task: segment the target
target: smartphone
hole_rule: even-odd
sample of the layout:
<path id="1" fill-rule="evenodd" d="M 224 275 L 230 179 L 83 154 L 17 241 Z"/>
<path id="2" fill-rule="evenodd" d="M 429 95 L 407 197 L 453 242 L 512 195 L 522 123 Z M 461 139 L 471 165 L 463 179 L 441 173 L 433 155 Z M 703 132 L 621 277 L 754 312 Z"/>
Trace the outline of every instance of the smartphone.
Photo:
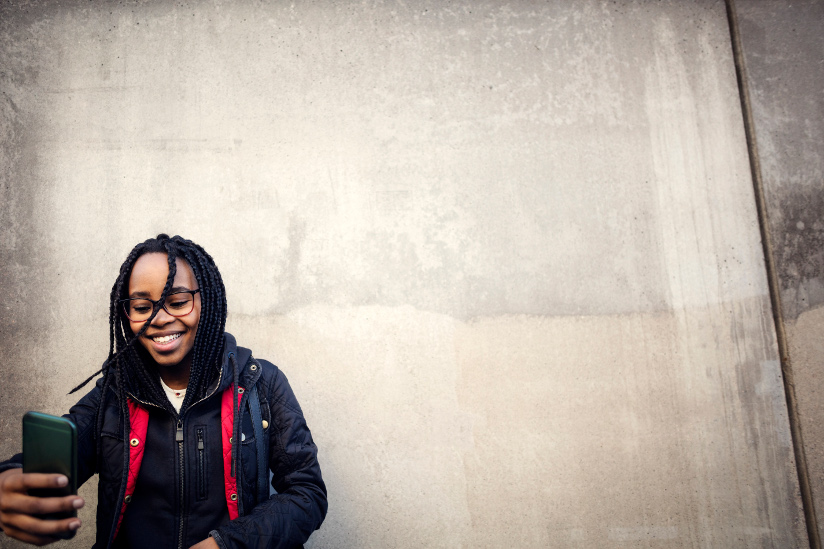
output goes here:
<path id="1" fill-rule="evenodd" d="M 23 473 L 57 473 L 65 475 L 68 479 L 67 487 L 29 490 L 30 495 L 41 497 L 60 497 L 77 494 L 77 430 L 75 424 L 69 419 L 37 412 L 29 412 L 24 415 L 22 422 L 23 444 Z M 76 511 L 39 515 L 44 519 L 55 520 L 78 516 Z M 75 531 L 68 531 L 56 536 L 68 540 L 74 536 Z"/>

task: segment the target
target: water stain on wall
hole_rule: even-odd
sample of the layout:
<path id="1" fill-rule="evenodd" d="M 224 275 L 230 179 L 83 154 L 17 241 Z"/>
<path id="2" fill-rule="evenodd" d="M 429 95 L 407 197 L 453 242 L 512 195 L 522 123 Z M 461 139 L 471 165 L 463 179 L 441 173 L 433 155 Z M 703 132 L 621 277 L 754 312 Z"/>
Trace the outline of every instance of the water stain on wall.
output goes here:
<path id="1" fill-rule="evenodd" d="M 778 1 L 744 1 L 737 4 L 756 139 L 766 198 L 774 258 L 781 286 L 782 312 L 787 320 L 796 319 L 801 313 L 824 303 L 824 155 L 821 148 L 824 132 L 824 35 L 820 32 L 824 14 L 822 2 L 815 0 L 803 0 L 789 4 Z"/>
<path id="2" fill-rule="evenodd" d="M 804 312 L 824 304 L 824 189 L 820 184 L 791 188 L 781 187 L 774 199 L 778 206 L 770 209 L 773 246 L 782 295 L 782 308 L 786 319 L 794 319 Z"/>

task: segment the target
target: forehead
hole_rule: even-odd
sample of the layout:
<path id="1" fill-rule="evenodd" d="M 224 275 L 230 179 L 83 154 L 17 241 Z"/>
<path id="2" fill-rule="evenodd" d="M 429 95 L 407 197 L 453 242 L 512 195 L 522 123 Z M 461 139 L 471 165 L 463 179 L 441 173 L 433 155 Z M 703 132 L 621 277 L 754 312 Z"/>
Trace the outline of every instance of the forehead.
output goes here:
<path id="1" fill-rule="evenodd" d="M 148 253 L 139 257 L 134 264 L 129 280 L 128 294 L 139 292 L 146 292 L 161 295 L 169 273 L 167 253 Z M 176 272 L 173 284 L 174 287 L 184 287 L 190 289 L 197 289 L 197 284 L 194 274 L 190 266 L 184 259 L 176 258 Z"/>

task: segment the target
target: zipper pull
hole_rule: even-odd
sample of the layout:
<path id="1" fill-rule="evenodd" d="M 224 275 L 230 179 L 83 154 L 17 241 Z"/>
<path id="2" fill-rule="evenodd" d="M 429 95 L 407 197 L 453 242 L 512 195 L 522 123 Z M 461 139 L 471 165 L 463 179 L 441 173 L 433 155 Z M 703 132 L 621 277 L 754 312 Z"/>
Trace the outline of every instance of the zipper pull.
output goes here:
<path id="1" fill-rule="evenodd" d="M 178 420 L 176 434 L 176 439 L 175 437 L 176 442 L 181 442 L 184 440 L 183 437 L 183 431 L 182 420 Z"/>
<path id="2" fill-rule="evenodd" d="M 198 430 L 197 435 L 198 442 L 197 445 L 198 450 L 204 450 L 203 434 L 201 430 Z"/>

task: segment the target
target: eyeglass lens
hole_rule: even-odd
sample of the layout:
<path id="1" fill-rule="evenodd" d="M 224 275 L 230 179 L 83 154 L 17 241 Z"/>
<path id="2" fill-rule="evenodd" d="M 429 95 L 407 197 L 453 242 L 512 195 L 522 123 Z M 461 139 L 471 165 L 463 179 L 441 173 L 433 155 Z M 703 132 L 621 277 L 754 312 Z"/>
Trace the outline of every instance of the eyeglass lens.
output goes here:
<path id="1" fill-rule="evenodd" d="M 194 299 L 192 293 L 178 293 L 169 295 L 165 301 L 164 306 L 165 311 L 169 314 L 176 317 L 185 316 L 193 311 Z M 151 300 L 145 299 L 131 299 L 123 303 L 126 314 L 131 321 L 138 322 L 146 320 L 152 315 L 154 304 Z"/>

